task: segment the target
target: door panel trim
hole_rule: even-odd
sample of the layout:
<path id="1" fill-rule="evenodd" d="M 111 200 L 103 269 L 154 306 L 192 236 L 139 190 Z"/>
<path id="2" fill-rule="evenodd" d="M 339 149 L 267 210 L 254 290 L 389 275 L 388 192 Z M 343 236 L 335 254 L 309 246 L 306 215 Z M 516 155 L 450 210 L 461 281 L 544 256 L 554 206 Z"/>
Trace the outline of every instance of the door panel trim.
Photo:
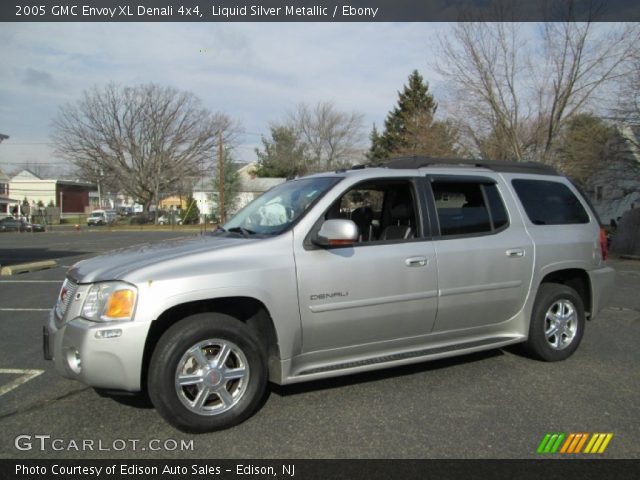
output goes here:
<path id="1" fill-rule="evenodd" d="M 393 303 L 398 303 L 410 301 L 429 299 L 434 298 L 438 296 L 438 292 L 434 289 L 433 291 L 396 295 L 371 299 L 358 300 L 318 305 L 309 306 L 309 310 L 314 313 L 321 313 L 325 312 L 367 307 Z"/>
<path id="2" fill-rule="evenodd" d="M 441 297 L 454 295 L 474 293 L 510 288 L 515 288 L 519 287 L 524 283 L 520 280 L 515 281 L 503 282 L 469 286 L 453 288 L 439 291 Z"/>

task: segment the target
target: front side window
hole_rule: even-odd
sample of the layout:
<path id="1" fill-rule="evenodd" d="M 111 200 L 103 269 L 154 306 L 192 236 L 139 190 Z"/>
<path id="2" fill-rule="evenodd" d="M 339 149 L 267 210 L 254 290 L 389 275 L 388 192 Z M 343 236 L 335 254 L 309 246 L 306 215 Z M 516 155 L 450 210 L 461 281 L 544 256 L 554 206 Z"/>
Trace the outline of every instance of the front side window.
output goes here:
<path id="1" fill-rule="evenodd" d="M 555 181 L 514 179 L 512 184 L 531 222 L 536 225 L 547 225 L 580 224 L 589 222 L 589 216 L 576 196 L 565 184 Z"/>
<path id="2" fill-rule="evenodd" d="M 502 200 L 495 184 L 476 182 L 457 182 L 453 180 L 432 181 L 432 189 L 437 213 L 441 236 L 451 236 L 492 233 L 501 229 L 508 225 L 508 216 Z"/>
<path id="3" fill-rule="evenodd" d="M 338 177 L 317 177 L 289 181 L 270 190 L 256 199 L 240 211 L 220 229 L 219 233 L 231 232 L 241 234 L 245 236 L 254 235 L 276 235 L 282 233 L 297 222 L 312 205 L 334 185 L 342 179 Z"/>
<path id="4" fill-rule="evenodd" d="M 419 231 L 418 214 L 412 181 L 406 180 L 375 180 L 358 184 L 346 192 L 329 208 L 324 217 L 325 220 L 340 218 L 352 220 L 358 228 L 359 233 L 358 244 L 385 241 L 402 241 L 414 239 L 420 236 Z"/>

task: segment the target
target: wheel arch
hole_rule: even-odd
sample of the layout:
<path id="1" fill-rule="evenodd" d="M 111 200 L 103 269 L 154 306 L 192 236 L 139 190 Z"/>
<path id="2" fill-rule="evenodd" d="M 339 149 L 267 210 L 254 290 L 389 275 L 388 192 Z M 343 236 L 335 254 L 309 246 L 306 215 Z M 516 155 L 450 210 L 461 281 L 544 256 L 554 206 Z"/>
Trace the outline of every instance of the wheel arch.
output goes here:
<path id="1" fill-rule="evenodd" d="M 556 283 L 565 285 L 574 289 L 582 299 L 587 319 L 590 319 L 592 310 L 591 285 L 590 277 L 585 270 L 578 268 L 570 268 L 568 269 L 557 270 L 546 274 L 541 280 L 540 285 L 547 283 Z"/>
<path id="2" fill-rule="evenodd" d="M 229 315 L 244 323 L 252 329 L 264 347 L 268 365 L 279 364 L 280 352 L 276 330 L 270 313 L 262 301 L 251 297 L 233 296 L 187 302 L 173 306 L 164 311 L 156 320 L 152 322 L 145 343 L 143 354 L 140 384 L 142 389 L 146 391 L 148 370 L 152 354 L 160 338 L 170 327 L 188 316 L 200 313 L 221 313 Z"/>

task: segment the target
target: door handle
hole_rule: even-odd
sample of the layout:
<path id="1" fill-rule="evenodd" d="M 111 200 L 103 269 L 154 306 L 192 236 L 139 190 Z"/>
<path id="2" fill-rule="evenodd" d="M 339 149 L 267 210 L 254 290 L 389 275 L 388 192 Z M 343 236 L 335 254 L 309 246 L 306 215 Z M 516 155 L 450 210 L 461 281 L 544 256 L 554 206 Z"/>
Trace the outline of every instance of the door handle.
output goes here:
<path id="1" fill-rule="evenodd" d="M 511 258 L 515 258 L 524 257 L 525 254 L 524 249 L 518 248 L 514 249 L 510 249 L 505 252 L 507 256 Z"/>
<path id="2" fill-rule="evenodd" d="M 405 262 L 406 266 L 411 267 L 423 267 L 427 265 L 428 261 L 426 257 L 418 256 L 420 257 L 411 257 L 406 259 Z"/>

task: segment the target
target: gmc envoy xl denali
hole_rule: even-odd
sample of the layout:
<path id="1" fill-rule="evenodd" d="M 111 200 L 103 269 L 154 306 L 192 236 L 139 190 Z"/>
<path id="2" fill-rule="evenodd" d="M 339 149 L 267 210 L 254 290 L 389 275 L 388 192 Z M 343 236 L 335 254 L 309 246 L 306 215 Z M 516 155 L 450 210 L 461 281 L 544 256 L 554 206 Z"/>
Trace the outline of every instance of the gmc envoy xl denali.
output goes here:
<path id="1" fill-rule="evenodd" d="M 482 162 L 406 157 L 375 168 L 361 167 L 290 180 L 258 198 L 209 235 L 124 249 L 79 262 L 70 269 L 44 331 L 44 351 L 61 375 L 106 391 L 145 391 L 160 414 L 177 428 L 194 433 L 229 428 L 250 416 L 257 408 L 269 382 L 288 384 L 436 359 L 521 343 L 531 356 L 547 361 L 565 360 L 579 347 L 587 319 L 593 319 L 606 303 L 612 291 L 615 271 L 606 265 L 606 241 L 593 208 L 571 182 L 548 166 L 534 163 Z"/>

